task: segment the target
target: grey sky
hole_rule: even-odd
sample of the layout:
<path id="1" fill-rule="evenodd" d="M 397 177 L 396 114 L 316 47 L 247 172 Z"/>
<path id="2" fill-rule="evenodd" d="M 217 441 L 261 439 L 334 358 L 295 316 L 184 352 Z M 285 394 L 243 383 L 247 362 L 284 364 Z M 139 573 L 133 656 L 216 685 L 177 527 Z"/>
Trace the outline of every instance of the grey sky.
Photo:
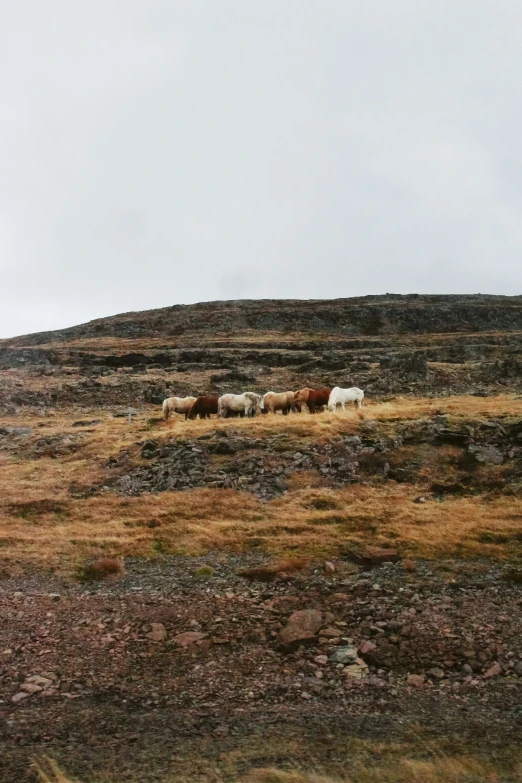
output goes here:
<path id="1" fill-rule="evenodd" d="M 69 325 L 118 312 L 222 298 L 296 297 L 315 298 L 390 292 L 522 293 L 522 4 L 509 0 L 147 0 L 0 0 L 0 333 L 1 337 Z"/>

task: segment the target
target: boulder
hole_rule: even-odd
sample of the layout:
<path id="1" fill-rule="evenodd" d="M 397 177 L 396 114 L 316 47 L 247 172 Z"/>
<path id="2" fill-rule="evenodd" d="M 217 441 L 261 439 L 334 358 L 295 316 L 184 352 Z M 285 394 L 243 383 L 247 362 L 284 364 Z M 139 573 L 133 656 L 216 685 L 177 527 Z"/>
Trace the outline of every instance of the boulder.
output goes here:
<path id="1" fill-rule="evenodd" d="M 425 676 L 423 675 L 412 674 L 408 674 L 407 679 L 407 685 L 415 687 L 421 687 L 425 682 Z"/>
<path id="2" fill-rule="evenodd" d="M 146 634 L 146 637 L 150 640 L 156 642 L 164 641 L 167 637 L 167 633 L 164 625 L 160 623 L 151 623 L 151 631 Z"/>
<path id="3" fill-rule="evenodd" d="M 294 612 L 290 617 L 287 624 L 281 631 L 279 635 L 279 642 L 282 647 L 287 648 L 292 648 L 313 639 L 321 627 L 323 621 L 321 612 L 314 609 L 307 609 Z"/>
<path id="4" fill-rule="evenodd" d="M 400 561 L 400 556 L 396 550 L 380 548 L 372 546 L 367 546 L 363 548 L 356 550 L 346 548 L 343 552 L 344 555 L 357 564 L 367 568 L 371 568 L 382 564 L 386 562 L 390 562 L 394 563 Z"/>
<path id="5" fill-rule="evenodd" d="M 504 461 L 503 455 L 495 446 L 480 446 L 472 444 L 468 447 L 468 454 L 477 462 L 483 464 L 501 465 Z"/>
<path id="6" fill-rule="evenodd" d="M 206 634 L 201 632 L 192 631 L 188 631 L 175 636 L 173 640 L 176 645 L 182 647 L 186 647 L 190 645 L 198 642 L 206 638 Z"/>

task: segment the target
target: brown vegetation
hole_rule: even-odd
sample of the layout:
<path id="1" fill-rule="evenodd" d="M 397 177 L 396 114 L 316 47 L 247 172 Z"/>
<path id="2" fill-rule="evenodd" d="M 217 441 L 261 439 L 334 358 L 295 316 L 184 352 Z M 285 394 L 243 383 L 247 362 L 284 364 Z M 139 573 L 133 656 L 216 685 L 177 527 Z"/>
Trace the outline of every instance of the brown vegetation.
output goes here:
<path id="1" fill-rule="evenodd" d="M 304 558 L 293 557 L 281 559 L 273 563 L 269 563 L 254 568 L 242 569 L 237 573 L 242 576 L 251 581 L 255 580 L 265 582 L 269 582 L 277 580 L 286 580 L 294 573 L 304 570 L 308 564 L 308 560 Z"/>
<path id="2" fill-rule="evenodd" d="M 414 758 L 403 758 L 387 764 L 356 764 L 355 770 L 334 779 L 319 773 L 312 773 L 295 770 L 288 771 L 272 768 L 264 768 L 254 769 L 245 775 L 234 776 L 235 783 L 504 783 L 520 783 L 522 779 L 522 770 L 520 766 L 505 773 L 493 764 L 485 762 L 477 758 L 443 756 L 432 760 L 422 760 Z M 47 758 L 34 765 L 41 783 L 81 783 L 77 779 L 67 776 L 53 760 Z M 164 783 L 182 783 L 180 777 L 164 779 Z M 223 783 L 224 778 L 215 774 L 211 779 L 216 783 Z M 189 783 L 192 778 L 184 778 L 183 783 Z M 118 783 L 117 778 L 110 783 Z"/>
<path id="3" fill-rule="evenodd" d="M 100 581 L 108 578 L 112 578 L 119 576 L 123 573 L 123 563 L 121 559 L 111 558 L 102 558 L 94 562 L 84 565 L 79 571 L 78 578 L 82 581 Z"/>
<path id="4" fill-rule="evenodd" d="M 483 467 L 484 490 L 466 494 L 447 492 L 421 505 L 414 502 L 419 494 L 430 490 L 433 483 L 450 486 L 457 472 L 453 446 L 423 452 L 419 483 L 359 483 L 327 488 L 316 473 L 303 471 L 291 475 L 287 494 L 263 504 L 250 494 L 231 489 L 208 488 L 126 497 L 103 491 L 109 458 L 126 451 L 131 459 L 140 459 L 136 442 L 151 437 L 196 437 L 229 428 L 261 439 L 282 435 L 293 448 L 312 441 L 321 444 L 336 436 L 356 433 L 361 421 L 374 422 L 383 430 L 400 422 L 445 412 L 454 422 L 460 418 L 522 415 L 522 399 L 509 394 L 491 398 L 459 397 L 440 399 L 402 398 L 368 406 L 358 413 L 258 417 L 253 420 L 151 422 L 150 411 L 141 412 L 129 425 L 126 419 L 97 414 L 102 421 L 89 431 L 84 430 L 76 449 L 59 455 L 35 453 L 32 439 L 21 449 L 0 453 L 0 557 L 8 570 L 17 571 L 31 563 L 73 572 L 88 559 L 137 555 L 153 557 L 165 552 L 200 553 L 209 549 L 247 550 L 258 549 L 277 556 L 335 556 L 341 545 L 366 543 L 399 548 L 402 556 L 427 557 L 455 556 L 504 558 L 521 553 L 518 521 L 522 512 L 521 493 L 492 492 L 487 489 L 502 477 L 505 466 Z M 52 416 L 5 417 L 3 424 L 31 426 L 36 434 L 58 439 L 79 434 L 71 426 L 75 414 L 64 411 Z M 91 485 L 103 488 L 97 495 L 88 496 Z"/>

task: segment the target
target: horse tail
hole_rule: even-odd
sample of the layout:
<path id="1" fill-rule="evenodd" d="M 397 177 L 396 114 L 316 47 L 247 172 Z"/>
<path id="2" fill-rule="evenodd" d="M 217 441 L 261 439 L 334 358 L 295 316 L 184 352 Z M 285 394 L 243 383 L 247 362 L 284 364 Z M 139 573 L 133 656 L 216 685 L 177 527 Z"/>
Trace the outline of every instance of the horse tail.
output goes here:
<path id="1" fill-rule="evenodd" d="M 163 416 L 164 420 L 167 421 L 169 417 L 170 410 L 169 409 L 168 399 L 165 399 L 162 404 Z"/>

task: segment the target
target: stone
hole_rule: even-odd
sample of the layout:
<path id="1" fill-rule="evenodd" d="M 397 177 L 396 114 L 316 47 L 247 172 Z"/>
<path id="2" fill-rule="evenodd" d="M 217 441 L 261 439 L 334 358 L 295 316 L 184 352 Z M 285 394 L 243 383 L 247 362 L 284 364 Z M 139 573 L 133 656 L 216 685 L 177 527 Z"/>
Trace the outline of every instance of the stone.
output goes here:
<path id="1" fill-rule="evenodd" d="M 468 448 L 468 453 L 477 463 L 500 465 L 505 461 L 503 455 L 495 446 L 480 446 L 472 444 Z"/>
<path id="2" fill-rule="evenodd" d="M 357 660 L 357 649 L 355 645 L 346 645 L 337 649 L 329 658 L 331 662 L 343 664 L 352 663 Z"/>
<path id="3" fill-rule="evenodd" d="M 368 673 L 368 666 L 361 659 L 357 659 L 355 663 L 350 664 L 345 667 L 343 674 L 350 679 L 359 680 L 366 676 Z"/>
<path id="4" fill-rule="evenodd" d="M 325 573 L 330 574 L 331 574 L 335 573 L 336 569 L 334 563 L 330 561 L 325 561 L 324 566 Z"/>
<path id="5" fill-rule="evenodd" d="M 357 551 L 343 548 L 343 554 L 357 564 L 369 568 L 377 566 L 387 562 L 395 563 L 399 561 L 400 557 L 397 551 L 393 549 L 387 549 L 371 546 L 367 546 Z"/>
<path id="6" fill-rule="evenodd" d="M 42 690 L 42 687 L 34 683 L 28 682 L 24 682 L 20 687 L 21 690 L 29 694 L 31 694 L 39 692 Z"/>
<path id="7" fill-rule="evenodd" d="M 314 658 L 314 662 L 318 664 L 319 665 L 326 665 L 328 662 L 328 656 L 324 655 L 319 655 Z"/>
<path id="8" fill-rule="evenodd" d="M 409 571 L 411 572 L 416 570 L 416 567 L 414 562 L 410 559 L 403 559 L 401 562 L 401 566 L 404 570 Z"/>
<path id="9" fill-rule="evenodd" d="M 27 692 L 21 691 L 17 693 L 11 698 L 12 702 L 16 704 L 22 701 L 30 696 L 31 695 Z"/>
<path id="10" fill-rule="evenodd" d="M 51 678 L 38 675 L 33 675 L 26 678 L 26 683 L 31 683 L 39 686 L 44 689 L 48 688 L 52 684 L 52 680 Z"/>
<path id="11" fill-rule="evenodd" d="M 282 646 L 287 647 L 295 645 L 313 639 L 321 627 L 322 623 L 322 615 L 320 611 L 313 609 L 306 609 L 294 612 L 290 617 L 287 624 L 281 631 L 279 635 L 279 641 Z"/>
<path id="12" fill-rule="evenodd" d="M 329 627 L 326 628 L 321 630 L 321 636 L 333 638 L 334 637 L 338 637 L 341 631 L 337 628 Z"/>
<path id="13" fill-rule="evenodd" d="M 407 679 L 407 684 L 414 687 L 418 687 L 422 686 L 425 682 L 425 676 L 423 675 L 412 674 L 408 674 Z"/>
<path id="14" fill-rule="evenodd" d="M 206 634 L 201 632 L 189 631 L 176 635 L 173 640 L 175 644 L 181 647 L 186 647 L 190 645 L 198 642 L 206 638 Z"/>
<path id="15" fill-rule="evenodd" d="M 445 676 L 444 672 L 441 668 L 437 667 L 432 667 L 427 671 L 427 675 L 431 678 L 437 679 L 441 679 Z"/>
<path id="16" fill-rule="evenodd" d="M 363 655 L 371 653 L 377 650 L 377 645 L 370 641 L 366 640 L 361 642 L 358 648 L 359 654 Z"/>
<path id="17" fill-rule="evenodd" d="M 490 666 L 486 672 L 485 671 L 484 676 L 485 678 L 489 678 L 497 676 L 501 674 L 502 672 L 501 666 L 496 662 L 494 664 Z"/>
<path id="18" fill-rule="evenodd" d="M 164 641 L 167 636 L 167 632 L 164 625 L 160 623 L 151 623 L 151 631 L 145 636 L 152 641 L 157 642 Z"/>

